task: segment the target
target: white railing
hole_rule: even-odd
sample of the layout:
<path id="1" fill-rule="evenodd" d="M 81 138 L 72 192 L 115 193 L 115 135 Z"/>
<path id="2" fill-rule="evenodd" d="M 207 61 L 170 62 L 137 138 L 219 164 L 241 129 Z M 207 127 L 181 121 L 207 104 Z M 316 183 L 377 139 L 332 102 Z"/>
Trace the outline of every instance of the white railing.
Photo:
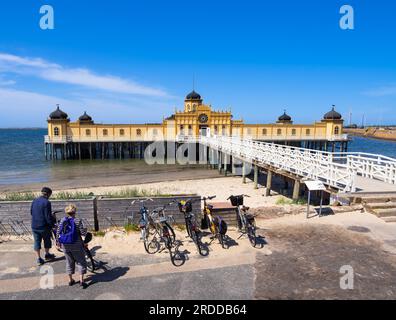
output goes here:
<path id="1" fill-rule="evenodd" d="M 396 159 L 386 157 L 378 155 L 353 153 L 331 153 L 308 149 L 286 146 L 270 143 L 260 142 L 249 139 L 242 139 L 238 137 L 200 137 L 200 143 L 234 156 L 243 160 L 252 161 L 292 173 L 306 178 L 320 180 L 328 185 L 342 190 L 348 192 L 356 191 L 355 178 L 357 174 L 367 178 L 379 180 L 396 185 Z"/>

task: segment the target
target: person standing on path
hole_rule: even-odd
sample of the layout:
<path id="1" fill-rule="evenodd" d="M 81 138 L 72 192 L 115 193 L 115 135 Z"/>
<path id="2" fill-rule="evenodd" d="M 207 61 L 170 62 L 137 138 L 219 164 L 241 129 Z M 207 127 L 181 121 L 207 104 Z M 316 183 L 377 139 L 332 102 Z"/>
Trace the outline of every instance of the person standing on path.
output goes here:
<path id="1" fill-rule="evenodd" d="M 73 205 L 68 205 L 65 210 L 66 215 L 60 222 L 57 231 L 56 236 L 60 243 L 66 259 L 66 272 L 68 276 L 69 286 L 72 286 L 76 283 L 73 277 L 77 265 L 78 272 L 80 276 L 80 287 L 86 289 L 89 285 L 85 282 L 84 277 L 87 272 L 87 264 L 85 256 L 85 245 L 81 237 L 86 237 L 87 231 L 82 222 L 77 216 L 76 218 L 77 208 Z"/>
<path id="2" fill-rule="evenodd" d="M 32 202 L 31 209 L 31 226 L 34 239 L 34 249 L 37 255 L 37 265 L 43 265 L 47 261 L 55 259 L 55 255 L 51 254 L 50 250 L 52 246 L 51 235 L 51 231 L 55 223 L 52 213 L 52 208 L 51 203 L 49 200 L 52 194 L 52 190 L 48 187 L 44 187 L 41 191 L 41 196 L 37 198 Z M 45 256 L 43 260 L 41 257 L 41 245 L 43 241 L 44 243 Z"/>

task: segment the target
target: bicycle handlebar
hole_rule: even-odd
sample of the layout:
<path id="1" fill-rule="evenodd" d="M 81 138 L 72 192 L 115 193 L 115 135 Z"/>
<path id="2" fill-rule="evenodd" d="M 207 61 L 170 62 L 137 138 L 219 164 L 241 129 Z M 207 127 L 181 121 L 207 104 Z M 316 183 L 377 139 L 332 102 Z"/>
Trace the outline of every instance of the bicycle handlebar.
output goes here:
<path id="1" fill-rule="evenodd" d="M 211 200 L 217 197 L 216 196 L 216 195 L 212 196 L 206 197 L 201 198 L 201 201 Z"/>
<path id="2" fill-rule="evenodd" d="M 132 201 L 131 204 L 132 205 L 136 203 L 137 202 L 143 203 L 147 201 L 149 201 L 153 202 L 154 200 L 151 198 L 147 198 L 145 199 L 137 199 Z"/>
<path id="3" fill-rule="evenodd" d="M 243 195 L 237 195 L 234 197 L 239 197 L 239 196 L 243 197 L 247 197 L 250 198 L 250 196 L 245 194 L 241 194 Z M 233 198 L 234 196 L 234 195 L 232 195 L 226 200 L 230 200 L 232 196 Z"/>

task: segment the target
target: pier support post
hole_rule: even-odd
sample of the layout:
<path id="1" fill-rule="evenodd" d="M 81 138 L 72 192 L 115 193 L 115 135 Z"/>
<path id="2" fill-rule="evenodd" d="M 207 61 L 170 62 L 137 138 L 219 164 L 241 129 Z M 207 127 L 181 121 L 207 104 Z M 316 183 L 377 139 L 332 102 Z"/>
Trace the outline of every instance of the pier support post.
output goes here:
<path id="1" fill-rule="evenodd" d="M 220 175 L 222 171 L 222 154 L 219 150 L 218 155 L 218 171 Z"/>
<path id="2" fill-rule="evenodd" d="M 227 159 L 227 155 L 228 154 L 224 153 L 224 176 L 227 176 L 228 174 L 227 165 L 228 167 Z"/>
<path id="3" fill-rule="evenodd" d="M 272 171 L 268 170 L 267 174 L 266 189 L 265 196 L 269 197 L 271 193 L 272 179 L 273 174 Z"/>
<path id="4" fill-rule="evenodd" d="M 246 162 L 243 162 L 242 171 L 242 178 L 243 184 L 246 184 Z"/>
<path id="5" fill-rule="evenodd" d="M 258 189 L 258 166 L 256 165 L 254 165 L 254 189 Z"/>
<path id="6" fill-rule="evenodd" d="M 298 200 L 300 196 L 300 186 L 301 188 L 300 182 L 297 178 L 294 182 L 293 194 L 292 199 L 294 200 Z"/>

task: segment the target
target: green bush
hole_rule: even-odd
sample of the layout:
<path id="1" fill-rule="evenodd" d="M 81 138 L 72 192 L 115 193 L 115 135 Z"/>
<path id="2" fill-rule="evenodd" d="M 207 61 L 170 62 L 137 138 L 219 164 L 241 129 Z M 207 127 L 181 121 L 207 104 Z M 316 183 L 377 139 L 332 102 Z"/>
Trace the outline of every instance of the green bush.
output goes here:
<path id="1" fill-rule="evenodd" d="M 307 204 L 307 201 L 305 199 L 301 198 L 297 200 L 294 200 L 283 197 L 280 197 L 276 202 L 277 205 L 303 205 Z"/>
<path id="2" fill-rule="evenodd" d="M 141 230 L 140 229 L 138 225 L 134 224 L 128 224 L 124 225 L 124 228 L 127 233 L 133 232 L 137 232 Z"/>
<path id="3" fill-rule="evenodd" d="M 125 188 L 127 189 L 122 189 L 118 191 L 115 191 L 104 193 L 103 196 L 109 198 L 125 198 L 144 197 L 162 197 L 171 196 L 169 195 L 163 194 L 158 190 L 149 190 L 149 191 L 136 188 Z"/>

